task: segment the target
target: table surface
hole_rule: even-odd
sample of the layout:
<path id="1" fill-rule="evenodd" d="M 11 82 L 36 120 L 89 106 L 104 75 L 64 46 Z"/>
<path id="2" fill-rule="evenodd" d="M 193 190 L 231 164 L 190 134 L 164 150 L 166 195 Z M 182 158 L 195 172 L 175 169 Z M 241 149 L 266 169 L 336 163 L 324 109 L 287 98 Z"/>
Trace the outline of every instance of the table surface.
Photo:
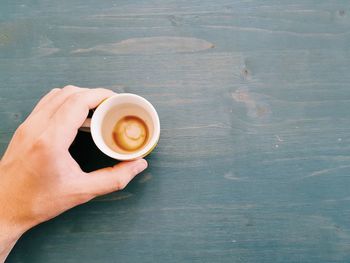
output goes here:
<path id="1" fill-rule="evenodd" d="M 159 112 L 161 123 L 161 141 L 149 158 L 150 167 L 123 191 L 93 200 L 33 229 L 23 236 L 9 257 L 8 262 L 242 262 L 350 262 L 350 134 L 350 2 L 346 0 L 323 1 L 315 0 L 239 0 L 141 0 L 95 1 L 89 0 L 33 1 L 5 0 L 0 2 L 0 149 L 3 154 L 15 129 L 26 117 L 40 97 L 52 88 L 71 84 L 87 87 L 104 87 L 120 92 L 138 93 L 151 101 Z M 79 134 L 70 151 L 85 171 L 110 165 L 114 162 L 97 151 L 88 134 Z"/>

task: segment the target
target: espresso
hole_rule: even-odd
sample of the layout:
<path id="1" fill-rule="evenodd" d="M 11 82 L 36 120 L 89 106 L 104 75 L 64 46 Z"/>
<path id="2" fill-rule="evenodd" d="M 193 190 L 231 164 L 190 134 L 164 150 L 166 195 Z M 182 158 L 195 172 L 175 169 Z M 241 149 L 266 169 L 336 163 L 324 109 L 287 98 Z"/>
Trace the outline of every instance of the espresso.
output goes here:
<path id="1" fill-rule="evenodd" d="M 136 116 L 125 116 L 116 123 L 113 130 L 113 138 L 116 145 L 122 150 L 128 152 L 135 152 L 139 150 L 146 144 L 148 137 L 148 128 L 146 124 L 143 120 Z"/>

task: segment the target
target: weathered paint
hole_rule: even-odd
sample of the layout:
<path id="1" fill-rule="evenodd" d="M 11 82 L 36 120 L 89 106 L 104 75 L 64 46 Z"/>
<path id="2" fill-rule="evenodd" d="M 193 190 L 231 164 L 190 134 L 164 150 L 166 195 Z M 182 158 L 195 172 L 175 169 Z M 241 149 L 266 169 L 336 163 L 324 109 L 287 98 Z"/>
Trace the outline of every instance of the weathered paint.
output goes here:
<path id="1" fill-rule="evenodd" d="M 137 178 L 122 192 L 106 196 L 74 209 L 32 230 L 23 237 L 10 256 L 8 262 L 213 262 L 350 262 L 350 179 L 349 175 L 350 129 L 350 49 L 350 2 L 345 0 L 326 1 L 314 0 L 257 1 L 219 0 L 215 1 L 203 0 L 67 1 L 5 1 L 0 2 L 0 150 L 4 151 L 14 130 L 25 118 L 39 98 L 51 88 L 72 84 L 88 87 L 107 87 L 119 92 L 138 93 L 152 102 L 158 110 L 162 125 L 161 138 L 157 147 L 147 158 L 151 165 L 145 173 L 150 179 Z M 97 150 L 88 134 L 80 134 L 70 151 L 86 171 L 115 163 Z M 145 39 L 162 39 L 165 46 L 155 48 L 141 41 Z M 209 44 L 189 44 L 189 39 Z M 172 37 L 176 38 L 176 45 L 169 47 Z M 182 41 L 186 48 L 180 49 Z"/>

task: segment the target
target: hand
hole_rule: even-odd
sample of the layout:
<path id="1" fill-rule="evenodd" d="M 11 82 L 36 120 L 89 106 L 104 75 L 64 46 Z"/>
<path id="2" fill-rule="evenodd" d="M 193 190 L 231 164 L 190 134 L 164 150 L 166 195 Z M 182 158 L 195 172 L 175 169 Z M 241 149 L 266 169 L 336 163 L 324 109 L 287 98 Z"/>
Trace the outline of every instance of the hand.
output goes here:
<path id="1" fill-rule="evenodd" d="M 54 89 L 41 99 L 27 119 L 20 126 L 16 131 L 0 163 L 0 262 L 4 261 L 14 244 L 23 233 L 35 225 L 50 219 L 73 207 L 86 202 L 97 196 L 123 189 L 135 176 L 147 167 L 147 163 L 144 159 L 120 163 L 112 167 L 105 168 L 88 173 L 83 172 L 68 151 L 71 144 L 76 136 L 78 128 L 81 126 L 88 114 L 89 109 L 96 107 L 102 100 L 113 95 L 112 91 L 104 89 L 88 89 L 68 86 L 61 89 Z"/>

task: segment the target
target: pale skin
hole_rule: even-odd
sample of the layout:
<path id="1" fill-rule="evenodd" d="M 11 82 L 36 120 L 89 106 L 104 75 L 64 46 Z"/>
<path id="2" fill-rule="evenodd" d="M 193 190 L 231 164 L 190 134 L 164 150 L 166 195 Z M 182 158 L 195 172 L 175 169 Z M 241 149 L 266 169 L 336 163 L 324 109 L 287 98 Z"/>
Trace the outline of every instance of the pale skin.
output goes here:
<path id="1" fill-rule="evenodd" d="M 98 196 L 123 189 L 138 174 L 147 168 L 147 162 L 143 159 L 127 162 L 123 162 L 111 167 L 100 169 L 89 173 L 83 172 L 79 166 L 71 156 L 68 150 L 76 135 L 79 128 L 87 116 L 89 109 L 95 108 L 101 101 L 115 94 L 114 92 L 106 89 L 90 89 L 67 86 L 61 89 L 53 89 L 41 99 L 32 112 L 16 131 L 5 153 L 0 162 L 0 262 L 4 262 L 9 253 L 21 235 L 31 228 L 58 215 L 71 208 L 88 201 Z"/>

